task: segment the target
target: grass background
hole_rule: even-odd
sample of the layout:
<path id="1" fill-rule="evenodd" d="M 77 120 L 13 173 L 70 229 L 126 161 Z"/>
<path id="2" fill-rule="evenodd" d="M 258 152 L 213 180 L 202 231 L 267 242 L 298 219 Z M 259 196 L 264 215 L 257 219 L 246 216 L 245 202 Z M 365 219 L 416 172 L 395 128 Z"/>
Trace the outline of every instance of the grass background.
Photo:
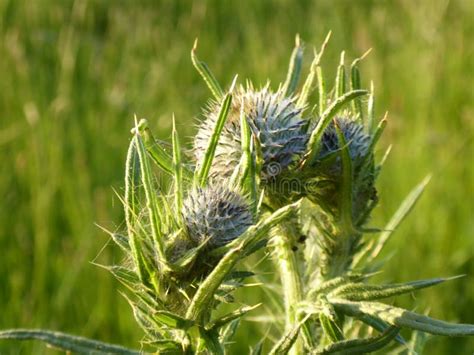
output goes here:
<path id="1" fill-rule="evenodd" d="M 397 281 L 467 273 L 465 278 L 419 293 L 415 303 L 419 311 L 430 310 L 431 315 L 449 320 L 474 323 L 474 163 L 474 90 L 473 86 L 474 48 L 474 2 L 469 0 L 329 1 L 172 1 L 0 0 L 0 288 L 0 328 L 39 327 L 66 331 L 135 347 L 141 335 L 123 298 L 117 293 L 117 284 L 107 272 L 89 263 L 99 257 L 102 262 L 119 261 L 121 255 L 107 245 L 107 237 L 94 223 L 115 229 L 123 218 L 121 206 L 112 189 L 121 191 L 124 160 L 134 113 L 149 119 L 158 138 L 169 140 L 171 116 L 174 111 L 181 134 L 190 137 L 194 131 L 194 121 L 209 93 L 190 63 L 189 52 L 196 36 L 200 38 L 199 57 L 207 62 L 221 82 L 227 86 L 235 73 L 258 82 L 283 80 L 296 32 L 307 44 L 305 70 L 309 64 L 313 45 L 319 46 L 329 29 L 334 33 L 323 62 L 329 73 L 334 73 L 340 51 L 345 49 L 350 60 L 372 47 L 373 53 L 365 60 L 362 69 L 365 85 L 371 77 L 376 87 L 378 116 L 389 110 L 389 124 L 380 146 L 395 145 L 379 181 L 381 201 L 373 223 L 380 225 L 387 220 L 405 194 L 430 171 L 435 175 L 420 203 L 389 244 L 388 251 L 395 252 L 382 278 Z M 470 353 L 474 347 L 472 339 L 435 338 L 429 343 L 426 354 Z M 0 343 L 0 354 L 55 353 L 40 344 Z M 266 330 L 255 325 L 239 333 L 240 350 L 256 342 Z M 411 308 L 414 299 L 404 298 L 398 303 Z"/>

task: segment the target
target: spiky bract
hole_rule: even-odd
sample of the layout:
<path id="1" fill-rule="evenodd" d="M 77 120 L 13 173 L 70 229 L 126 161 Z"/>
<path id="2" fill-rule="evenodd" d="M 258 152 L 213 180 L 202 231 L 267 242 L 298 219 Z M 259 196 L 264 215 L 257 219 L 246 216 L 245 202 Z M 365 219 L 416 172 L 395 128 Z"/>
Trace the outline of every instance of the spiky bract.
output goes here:
<path id="1" fill-rule="evenodd" d="M 230 177 L 238 164 L 242 153 L 241 144 L 241 138 L 240 115 L 242 110 L 253 133 L 257 138 L 261 148 L 263 162 L 261 179 L 265 181 L 276 177 L 302 155 L 305 150 L 308 137 L 306 131 L 306 121 L 302 117 L 302 110 L 295 105 L 294 98 L 285 97 L 281 91 L 273 92 L 267 86 L 257 92 L 249 84 L 247 88 L 239 87 L 234 94 L 229 116 L 221 134 L 211 170 L 211 177 L 221 180 Z M 205 118 L 201 123 L 194 142 L 194 153 L 198 162 L 202 161 L 208 143 L 219 114 L 220 106 L 218 102 L 211 101 L 205 114 Z"/>
<path id="2" fill-rule="evenodd" d="M 252 223 L 252 216 L 248 206 L 244 199 L 238 194 L 222 186 L 215 186 L 211 187 L 198 188 L 191 191 L 184 202 L 183 214 L 183 218 L 189 238 L 195 243 L 199 245 L 206 242 L 209 247 L 214 248 L 227 244 L 238 237 L 247 230 Z"/>

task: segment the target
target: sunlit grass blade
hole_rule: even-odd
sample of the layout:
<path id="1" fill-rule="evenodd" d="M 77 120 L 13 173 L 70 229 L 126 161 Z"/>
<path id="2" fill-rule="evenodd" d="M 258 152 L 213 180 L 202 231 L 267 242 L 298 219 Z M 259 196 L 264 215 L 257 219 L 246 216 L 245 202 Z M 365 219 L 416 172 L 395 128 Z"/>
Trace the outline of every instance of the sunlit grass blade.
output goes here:
<path id="1" fill-rule="evenodd" d="M 290 96 L 295 92 L 300 76 L 302 64 L 303 57 L 303 53 L 304 49 L 298 34 L 295 39 L 295 47 L 290 58 L 290 61 L 286 80 L 282 88 L 282 92 L 284 92 L 286 97 Z"/>
<path id="2" fill-rule="evenodd" d="M 319 116 L 322 117 L 325 111 L 326 107 L 327 98 L 325 97 L 327 96 L 326 91 L 326 87 L 322 70 L 321 66 L 317 66 L 316 69 L 316 73 L 318 88 L 318 108 Z"/>
<path id="3" fill-rule="evenodd" d="M 299 108 L 303 107 L 307 104 L 308 98 L 313 88 L 313 83 L 316 76 L 316 70 L 319 65 L 325 49 L 329 40 L 331 35 L 331 30 L 327 35 L 318 54 L 315 48 L 314 53 L 314 58 L 311 64 L 310 68 L 310 72 L 307 77 L 303 86 L 296 105 Z"/>
<path id="4" fill-rule="evenodd" d="M 55 331 L 28 329 L 17 329 L 13 330 L 0 331 L 0 339 L 19 340 L 38 340 L 61 350 L 70 351 L 81 354 L 109 354 L 132 355 L 138 355 L 142 353 L 139 351 L 130 349 L 117 345 L 109 344 L 94 340 Z"/>
<path id="5" fill-rule="evenodd" d="M 222 89 L 217 80 L 209 68 L 206 63 L 199 60 L 196 55 L 196 51 L 198 42 L 197 38 L 194 43 L 193 47 L 191 51 L 191 59 L 194 66 L 198 72 L 204 80 L 211 91 L 214 97 L 217 101 L 221 101 L 224 96 L 224 93 Z"/>
<path id="6" fill-rule="evenodd" d="M 226 121 L 230 108 L 232 100 L 232 91 L 236 81 L 237 77 L 235 77 L 229 93 L 227 93 L 222 103 L 218 117 L 212 134 L 209 141 L 203 160 L 200 166 L 196 171 L 196 176 L 198 186 L 205 186 L 207 181 L 208 175 L 211 168 L 215 153 L 216 148 L 219 140 L 220 135 Z"/>
<path id="7" fill-rule="evenodd" d="M 367 109 L 367 129 L 368 133 L 372 133 L 375 119 L 375 104 L 374 85 L 373 81 L 371 81 L 370 86 L 370 93 L 368 98 Z"/>
<path id="8" fill-rule="evenodd" d="M 339 110 L 352 100 L 356 98 L 367 94 L 367 90 L 355 90 L 347 93 L 333 101 L 331 105 L 325 110 L 312 133 L 309 139 L 308 146 L 309 151 L 306 158 L 305 162 L 305 166 L 308 166 L 314 159 L 319 151 L 320 147 L 320 141 L 324 131 L 330 122 L 330 121 L 336 114 Z"/>

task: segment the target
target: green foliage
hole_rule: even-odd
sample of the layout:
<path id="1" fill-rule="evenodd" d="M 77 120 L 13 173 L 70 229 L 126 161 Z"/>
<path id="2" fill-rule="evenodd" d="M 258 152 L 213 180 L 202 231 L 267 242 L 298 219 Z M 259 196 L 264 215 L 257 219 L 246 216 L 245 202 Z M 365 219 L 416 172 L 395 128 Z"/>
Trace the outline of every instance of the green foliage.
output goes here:
<path id="1" fill-rule="evenodd" d="M 381 144 L 388 138 L 396 147 L 380 175 L 379 191 L 383 201 L 370 224 L 382 226 L 403 196 L 426 172 L 434 170 L 432 187 L 424 196 L 414 216 L 408 218 L 382 251 L 382 258 L 397 245 L 402 252 L 384 266 L 386 272 L 377 280 L 421 278 L 425 269 L 434 274 L 472 274 L 471 202 L 466 193 L 473 169 L 465 160 L 471 146 L 472 126 L 469 119 L 473 100 L 470 88 L 472 27 L 467 20 L 474 10 L 469 2 L 436 2 L 424 5 L 365 1 L 357 6 L 337 2 L 256 4 L 250 14 L 241 3 L 195 5 L 191 11 L 181 5 L 119 2 L 108 7 L 99 2 L 5 1 L 0 4 L 1 22 L 2 91 L 0 105 L 4 120 L 0 133 L 2 168 L 0 191 L 5 198 L 0 213 L 3 260 L 0 264 L 2 316 L 0 327 L 22 326 L 61 329 L 135 347 L 141 336 L 109 276 L 88 265 L 105 243 L 104 234 L 92 225 L 93 220 L 117 232 L 109 235 L 122 249 L 106 248 L 99 257 L 107 263 L 119 262 L 123 251 L 141 265 L 141 279 L 149 289 L 159 289 L 151 271 L 154 267 L 144 261 L 150 245 L 138 250 L 130 243 L 129 235 L 135 235 L 138 243 L 148 237 L 150 224 L 139 222 L 130 229 L 109 223 L 121 220 L 121 207 L 111 208 L 110 186 L 122 187 L 121 171 L 128 131 L 134 111 L 149 118 L 157 138 L 166 139 L 171 131 L 171 109 L 175 110 L 181 138 L 193 132 L 186 120 L 195 115 L 207 93 L 205 85 L 196 85 L 199 76 L 193 72 L 187 56 L 194 36 L 198 33 L 203 44 L 198 53 L 212 65 L 216 76 L 227 82 L 231 73 L 244 71 L 258 83 L 270 77 L 274 83 L 280 81 L 287 61 L 285 55 L 294 33 L 299 31 L 308 43 L 319 43 L 330 27 L 336 34 L 324 57 L 337 64 L 335 50 L 346 48 L 346 57 L 358 55 L 371 46 L 375 49 L 364 65 L 378 88 L 371 88 L 365 111 L 366 98 L 351 100 L 350 109 L 361 114 L 375 146 L 378 108 L 390 108 L 390 123 Z M 465 310 L 473 307 L 468 281 L 447 286 L 442 292 L 424 292 L 432 314 L 445 319 L 473 321 Z M 319 103 L 306 109 L 323 114 L 332 96 L 331 81 L 315 56 L 304 90 L 297 104 Z M 152 189 L 179 175 L 176 152 L 152 137 L 150 129 L 140 135 L 151 159 L 165 174 L 150 182 Z M 357 64 L 346 70 L 339 63 L 337 93 L 366 87 Z M 236 332 L 237 339 L 258 339 L 269 333 L 265 347 L 282 334 L 273 328 L 248 323 Z M 470 349 L 469 340 L 434 339 L 427 343 L 427 351 L 446 353 L 449 346 Z M 109 270 L 132 289 L 138 280 L 128 261 Z M 240 184 L 253 193 L 255 215 L 266 209 L 250 173 Z M 177 203 L 165 187 L 159 200 L 164 217 Z M 182 164 L 182 185 L 193 180 L 193 166 Z M 138 172 L 136 144 L 132 139 L 131 170 Z M 244 152 L 255 162 L 259 150 L 250 143 Z M 155 346 L 177 350 L 175 341 L 154 341 Z M 135 174 L 129 190 L 142 188 L 141 175 Z M 0 353 L 17 347 L 18 343 L 0 342 Z M 254 288 L 251 305 L 260 302 L 261 293 Z M 231 322 L 225 334 L 235 333 L 238 322 Z M 411 308 L 414 304 L 403 298 L 396 304 Z M 270 289 L 275 280 L 262 274 Z M 137 213 L 126 206 L 125 214 L 134 217 Z M 391 236 L 394 228 L 385 227 L 382 233 Z M 268 316 L 268 307 L 254 310 Z M 35 344 L 35 354 L 44 351 L 42 346 Z M 387 324 L 377 319 L 381 333 Z M 375 262 L 367 270 L 377 269 L 381 263 Z M 181 265 L 193 262 L 192 254 Z M 247 351 L 234 344 L 233 351 Z M 154 18 L 154 12 L 170 16 Z M 185 142 L 181 162 L 186 161 Z M 366 322 L 370 315 L 357 315 Z M 159 317 L 140 322 L 158 322 Z M 21 344 L 28 353 L 33 348 Z M 342 72 L 352 77 L 343 80 Z M 136 18 L 132 25 L 125 19 Z M 363 257 L 360 266 L 368 266 Z M 370 249 L 369 259 L 376 249 Z M 212 336 L 205 337 L 212 344 Z"/>

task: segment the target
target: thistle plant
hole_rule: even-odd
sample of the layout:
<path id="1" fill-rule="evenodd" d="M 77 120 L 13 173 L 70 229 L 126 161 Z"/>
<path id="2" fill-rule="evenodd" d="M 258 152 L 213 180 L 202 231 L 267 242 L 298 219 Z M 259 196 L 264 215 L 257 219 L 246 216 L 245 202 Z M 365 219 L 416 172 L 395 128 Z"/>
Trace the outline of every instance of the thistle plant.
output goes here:
<path id="1" fill-rule="evenodd" d="M 365 55 L 346 66 L 342 52 L 333 88 L 329 91 L 320 62 L 330 35 L 316 51 L 307 78 L 299 85 L 304 47 L 297 36 L 286 80 L 273 90 L 269 83 L 259 88 L 252 83 L 237 85 L 236 80 L 224 91 L 207 66 L 197 58 L 195 45 L 191 53 L 192 62 L 211 90 L 212 96 L 203 115 L 189 155 L 181 147 L 180 138 L 173 122 L 171 151 L 167 151 L 153 136 L 146 120 L 135 120 L 126 161 L 123 202 L 126 226 L 124 231 L 110 233 L 111 238 L 123 251 L 125 260 L 119 265 L 105 266 L 122 284 L 136 320 L 145 333 L 140 351 L 56 332 L 29 330 L 1 331 L 0 338 L 15 339 L 38 339 L 63 349 L 83 353 L 114 353 L 119 354 L 152 353 L 225 353 L 242 317 L 259 305 L 252 304 L 236 307 L 234 290 L 246 286 L 246 280 L 259 271 L 246 269 L 244 259 L 255 253 L 270 254 L 281 284 L 280 298 L 285 310 L 280 339 L 264 351 L 273 354 L 296 354 L 367 353 L 396 347 L 414 353 L 420 333 L 448 336 L 474 336 L 474 325 L 448 323 L 379 301 L 435 285 L 454 278 L 438 278 L 401 283 L 377 284 L 370 280 L 385 263 L 378 258 L 388 239 L 417 201 L 429 179 L 425 179 L 409 195 L 384 228 L 370 226 L 371 214 L 378 201 L 376 181 L 386 156 L 378 162 L 374 151 L 387 122 L 385 117 L 378 122 L 374 109 L 374 87 L 363 90 L 358 65 Z M 399 334 L 402 327 L 414 330 L 413 340 L 408 342 Z M 168 184 L 158 184 L 157 172 L 168 178 Z M 251 350 L 256 354 L 263 353 L 263 341 Z M 219 312 L 223 302 L 227 304 L 228 313 Z M 238 303 L 247 303 L 244 291 Z"/>

